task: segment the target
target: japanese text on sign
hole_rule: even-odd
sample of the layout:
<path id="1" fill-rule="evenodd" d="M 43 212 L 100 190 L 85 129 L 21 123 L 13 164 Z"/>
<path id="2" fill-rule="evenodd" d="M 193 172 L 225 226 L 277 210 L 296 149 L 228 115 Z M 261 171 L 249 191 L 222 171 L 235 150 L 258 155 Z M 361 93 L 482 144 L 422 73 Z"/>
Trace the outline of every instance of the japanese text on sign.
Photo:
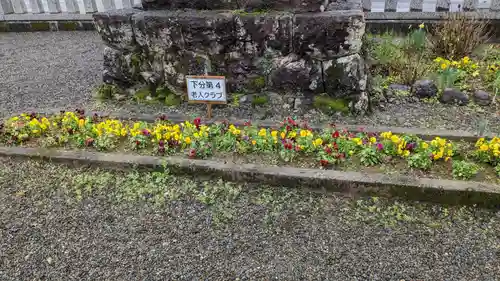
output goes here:
<path id="1" fill-rule="evenodd" d="M 189 101 L 210 102 L 227 103 L 226 92 L 225 77 L 213 76 L 186 76 L 187 88 L 187 92 Z"/>

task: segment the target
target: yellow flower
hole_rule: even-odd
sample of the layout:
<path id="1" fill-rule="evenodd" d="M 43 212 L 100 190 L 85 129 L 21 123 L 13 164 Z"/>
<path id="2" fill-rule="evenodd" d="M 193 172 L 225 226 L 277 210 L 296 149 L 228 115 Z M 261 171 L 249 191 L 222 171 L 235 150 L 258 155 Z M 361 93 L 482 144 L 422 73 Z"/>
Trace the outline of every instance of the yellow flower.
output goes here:
<path id="1" fill-rule="evenodd" d="M 353 155 L 354 153 L 353 149 L 352 151 L 351 149 L 349 152 L 349 155 Z"/>
<path id="2" fill-rule="evenodd" d="M 442 63 L 441 65 L 441 69 L 443 70 L 447 69 L 448 65 L 446 63 Z"/>
<path id="3" fill-rule="evenodd" d="M 300 136 L 302 137 L 306 137 L 307 135 L 307 131 L 305 130 L 300 130 Z"/>
<path id="4" fill-rule="evenodd" d="M 189 137 L 185 137 L 184 141 L 185 141 L 186 144 L 191 144 L 191 138 Z"/>
<path id="5" fill-rule="evenodd" d="M 194 132 L 193 137 L 197 139 L 198 138 L 200 138 L 200 134 L 199 133 L 195 133 Z"/>
<path id="6" fill-rule="evenodd" d="M 370 143 L 372 143 L 372 144 L 377 142 L 377 139 L 374 137 L 370 137 L 369 141 L 370 139 Z"/>
<path id="7" fill-rule="evenodd" d="M 473 72 L 472 75 L 474 77 L 478 77 L 479 75 L 479 70 L 478 72 L 477 70 Z"/>
<path id="8" fill-rule="evenodd" d="M 39 130 L 32 130 L 33 135 L 34 134 L 38 134 L 39 132 Z"/>
<path id="9" fill-rule="evenodd" d="M 421 146 L 423 149 L 427 149 L 429 146 L 430 145 L 426 142 L 422 142 L 421 145 Z"/>
<path id="10" fill-rule="evenodd" d="M 404 158 L 405 157 L 408 157 L 410 155 L 410 151 L 409 150 L 405 150 L 403 153 Z"/>
<path id="11" fill-rule="evenodd" d="M 281 139 L 285 139 L 286 135 L 286 133 L 285 132 L 281 132 L 280 137 L 281 135 Z"/>
<path id="12" fill-rule="evenodd" d="M 277 138 L 277 133 L 279 132 L 276 131 L 272 131 L 271 134 L 271 136 L 275 138 L 276 136 Z"/>
<path id="13" fill-rule="evenodd" d="M 241 134 L 241 130 L 237 129 L 235 129 L 234 131 L 233 129 L 233 134 L 236 135 L 240 135 Z"/>
<path id="14" fill-rule="evenodd" d="M 254 145 L 256 144 L 256 140 L 252 140 L 251 144 L 252 142 L 252 145 Z"/>
<path id="15" fill-rule="evenodd" d="M 479 149 L 481 150 L 479 151 L 488 151 L 489 147 L 487 144 L 482 144 Z"/>
<path id="16" fill-rule="evenodd" d="M 401 141 L 399 137 L 395 135 L 394 134 L 391 138 L 391 141 L 396 144 L 397 144 Z"/>
<path id="17" fill-rule="evenodd" d="M 443 61 L 443 58 L 439 57 L 438 57 L 434 59 L 434 62 L 439 63 Z"/>
<path id="18" fill-rule="evenodd" d="M 433 158 L 435 159 L 433 160 L 437 160 L 441 158 L 439 155 L 440 154 L 434 154 Z"/>
<path id="19" fill-rule="evenodd" d="M 362 145 L 362 140 L 359 138 L 353 138 L 352 140 L 355 144 L 356 142 L 356 145 Z"/>
<path id="20" fill-rule="evenodd" d="M 421 23 L 418 27 L 421 29 L 423 29 L 425 27 L 424 23 Z"/>
<path id="21" fill-rule="evenodd" d="M 392 135 L 392 132 L 383 132 L 382 134 L 381 132 L 381 137 L 385 139 L 391 139 Z"/>
<path id="22" fill-rule="evenodd" d="M 484 138 L 480 138 L 476 143 L 476 147 L 478 147 L 482 145 L 484 143 L 485 139 Z"/>
<path id="23" fill-rule="evenodd" d="M 448 162 L 450 158 L 451 157 L 446 157 L 445 160 L 445 162 Z"/>
<path id="24" fill-rule="evenodd" d="M 470 62 L 470 58 L 467 56 L 465 56 L 462 60 L 462 61 L 464 64 L 468 64 Z"/>
<path id="25" fill-rule="evenodd" d="M 321 146 L 323 144 L 323 140 L 320 138 L 318 138 L 313 142 L 314 146 Z"/>
<path id="26" fill-rule="evenodd" d="M 266 129 L 262 128 L 262 130 L 261 128 L 258 134 L 260 137 L 264 137 L 268 134 L 267 133 Z"/>

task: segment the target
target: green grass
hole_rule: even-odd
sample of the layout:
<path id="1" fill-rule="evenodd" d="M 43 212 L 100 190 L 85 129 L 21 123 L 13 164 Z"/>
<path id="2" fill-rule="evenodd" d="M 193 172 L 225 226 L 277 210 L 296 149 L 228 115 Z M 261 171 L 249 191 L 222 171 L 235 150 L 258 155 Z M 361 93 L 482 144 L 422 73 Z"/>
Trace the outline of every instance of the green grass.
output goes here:
<path id="1" fill-rule="evenodd" d="M 345 100 L 336 98 L 332 98 L 327 96 L 316 96 L 314 97 L 313 106 L 316 108 L 326 113 L 334 113 L 336 112 L 347 113 L 349 112 L 349 108 L 347 103 Z"/>

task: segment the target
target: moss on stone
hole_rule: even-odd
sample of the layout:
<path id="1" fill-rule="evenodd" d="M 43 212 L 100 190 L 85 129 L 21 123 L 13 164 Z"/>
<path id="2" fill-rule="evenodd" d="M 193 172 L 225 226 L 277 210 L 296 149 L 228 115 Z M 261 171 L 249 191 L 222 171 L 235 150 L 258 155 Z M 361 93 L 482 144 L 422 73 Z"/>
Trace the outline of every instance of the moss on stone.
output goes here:
<path id="1" fill-rule="evenodd" d="M 349 111 L 348 102 L 343 99 L 337 98 L 333 98 L 326 96 L 315 96 L 314 99 L 313 103 L 314 107 L 318 109 L 327 113 L 336 113 L 334 112 L 348 113 Z"/>
<path id="2" fill-rule="evenodd" d="M 7 32 L 9 31 L 8 24 L 4 22 L 0 22 L 0 32 Z"/>
<path id="3" fill-rule="evenodd" d="M 102 100 L 109 99 L 113 98 L 113 96 L 120 93 L 120 89 L 115 85 L 109 84 L 103 84 L 99 86 L 98 86 L 96 90 L 97 97 Z"/>
<path id="4" fill-rule="evenodd" d="M 49 31 L 50 29 L 50 23 L 48 22 L 32 22 L 31 25 L 31 30 L 34 31 Z"/>
<path id="5" fill-rule="evenodd" d="M 172 93 L 166 96 L 164 101 L 165 103 L 165 105 L 170 106 L 172 107 L 177 106 L 181 104 L 181 100 L 180 97 Z"/>
<path id="6" fill-rule="evenodd" d="M 253 11 L 249 12 L 239 9 L 241 10 L 235 10 L 232 12 L 236 15 L 245 16 L 250 15 L 248 16 L 264 15 L 268 13 L 268 10 L 264 9 L 257 9 Z"/>
<path id="7" fill-rule="evenodd" d="M 77 22 L 69 21 L 61 21 L 63 22 L 59 22 L 59 30 L 69 31 L 73 31 L 78 29 L 78 24 Z"/>
<path id="8" fill-rule="evenodd" d="M 266 84 L 265 78 L 262 76 L 261 76 L 254 78 L 251 82 L 251 87 L 255 90 L 260 90 L 264 88 Z"/>
<path id="9" fill-rule="evenodd" d="M 260 106 L 264 105 L 268 103 L 269 99 L 267 96 L 261 95 L 256 95 L 258 96 L 254 96 L 252 100 L 252 105 L 255 106 Z"/>

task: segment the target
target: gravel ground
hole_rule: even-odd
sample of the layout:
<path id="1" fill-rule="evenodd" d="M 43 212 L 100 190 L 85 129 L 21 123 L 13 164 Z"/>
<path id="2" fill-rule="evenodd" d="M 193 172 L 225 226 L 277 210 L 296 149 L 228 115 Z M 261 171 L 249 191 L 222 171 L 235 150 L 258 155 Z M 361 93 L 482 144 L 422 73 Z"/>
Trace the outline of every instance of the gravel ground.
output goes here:
<path id="1" fill-rule="evenodd" d="M 243 186 L 215 181 L 196 182 L 159 173 L 122 173 L 80 168 L 76 169 L 51 164 L 0 158 L 0 280 L 338 280 L 497 280 L 500 275 L 500 213 L 470 208 L 442 207 L 434 205 L 401 203 L 374 198 L 357 201 L 332 195 L 313 194 L 281 187 Z"/>
<path id="2" fill-rule="evenodd" d="M 185 104 L 177 108 L 167 108 L 160 106 L 113 102 L 99 103 L 93 96 L 93 89 L 101 83 L 102 53 L 104 46 L 96 32 L 44 32 L 40 33 L 0 33 L 0 45 L 2 46 L 0 70 L 0 117 L 23 111 L 39 110 L 70 109 L 81 107 L 91 110 L 100 110 L 109 112 L 134 113 L 153 113 L 178 112 L 189 115 L 203 115 L 207 112 L 205 106 Z M 415 102 L 397 102 L 385 106 L 383 111 L 377 109 L 373 116 L 356 118 L 340 116 L 330 117 L 313 110 L 301 114 L 284 110 L 274 111 L 263 109 L 253 109 L 247 105 L 234 106 L 215 106 L 213 114 L 218 117 L 231 117 L 260 119 L 264 118 L 281 120 L 286 115 L 302 115 L 312 122 L 333 122 L 366 125 L 387 125 L 392 126 L 455 129 L 477 132 L 479 123 L 488 122 L 489 132 L 500 133 L 500 113 L 497 109 L 490 107 L 485 108 L 448 106 Z"/>

